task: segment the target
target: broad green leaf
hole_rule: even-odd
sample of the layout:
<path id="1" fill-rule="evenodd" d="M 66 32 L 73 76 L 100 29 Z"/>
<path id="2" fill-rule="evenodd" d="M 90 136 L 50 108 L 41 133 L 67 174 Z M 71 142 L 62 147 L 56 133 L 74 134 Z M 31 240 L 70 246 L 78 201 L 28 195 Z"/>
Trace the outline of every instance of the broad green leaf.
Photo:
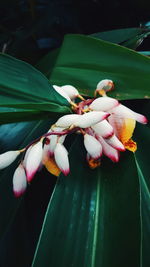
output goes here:
<path id="1" fill-rule="evenodd" d="M 150 56 L 150 51 L 139 51 L 139 53 L 146 56 Z"/>
<path id="2" fill-rule="evenodd" d="M 150 178 L 149 180 L 150 176 L 149 158 L 150 140 L 149 138 L 150 134 L 150 129 L 146 127 L 145 128 L 141 126 L 142 127 L 138 127 L 136 134 L 138 140 L 139 140 L 138 144 L 139 148 L 135 154 L 135 159 L 139 176 L 140 190 L 141 220 L 141 250 L 141 266 L 145 267 L 149 266 L 150 260 L 149 250 L 150 230 Z"/>
<path id="3" fill-rule="evenodd" d="M 64 41 L 52 72 L 49 78 L 51 83 L 60 85 L 71 84 L 77 87 L 81 93 L 93 96 L 94 91 L 98 82 L 103 79 L 112 79 L 115 84 L 115 90 L 109 94 L 120 99 L 137 99 L 150 97 L 150 59 L 147 57 L 140 55 L 136 52 L 112 43 L 106 42 L 90 37 L 79 35 L 67 35 Z"/>
<path id="4" fill-rule="evenodd" d="M 45 121 L 35 121 L 31 122 L 27 122 L 14 124 L 5 124 L 1 126 L 0 127 L 0 153 L 11 150 L 17 150 L 22 148 L 37 137 L 38 137 L 49 129 L 50 127 L 51 122 Z M 11 223 L 18 207 L 20 204 L 21 199 L 15 199 L 15 198 L 12 191 L 12 180 L 13 174 L 15 169 L 18 164 L 19 160 L 17 159 L 11 166 L 4 169 L 0 171 L 0 191 L 1 199 L 0 210 L 0 214 L 4 214 L 1 216 L 0 223 L 0 238 L 4 234 L 8 227 Z"/>
<path id="5" fill-rule="evenodd" d="M 91 34 L 93 37 L 114 43 L 122 45 L 129 48 L 135 49 L 143 40 L 145 38 L 149 35 L 149 29 L 143 28 L 126 28 L 122 29 L 119 29 L 108 31 Z"/>
<path id="6" fill-rule="evenodd" d="M 2 124 L 15 122 L 20 121 L 35 120 L 43 117 L 46 118 L 46 116 L 45 112 L 37 111 L 38 110 L 22 109 L 10 108 L 4 107 L 0 107 L 0 121 Z M 48 117 L 48 114 L 47 115 Z"/>
<path id="7" fill-rule="evenodd" d="M 51 266 L 55 267 L 60 266 L 64 267 L 68 266 L 77 267 L 83 266 L 94 267 L 112 267 L 120 266 L 127 267 L 140 266 L 140 225 L 139 202 L 139 188 L 137 170 L 132 153 L 125 153 L 121 157 L 119 164 L 112 163 L 104 159 L 100 168 L 93 170 L 89 169 L 85 159 L 86 155 L 83 146 L 83 141 L 79 137 L 72 146 L 69 155 L 71 167 L 71 173 L 68 177 L 60 176 L 47 210 L 40 238 L 37 247 L 33 262 L 32 267 L 47 267 Z"/>
<path id="8" fill-rule="evenodd" d="M 0 54 L 0 91 L 1 95 L 0 100 L 0 107 L 8 107 L 20 109 L 27 109 L 28 114 L 32 113 L 32 110 L 36 110 L 36 116 L 38 113 L 41 117 L 40 110 L 43 116 L 44 111 L 63 113 L 69 112 L 70 111 L 69 107 L 69 103 L 59 94 L 55 91 L 48 81 L 45 76 L 36 69 L 30 65 L 24 62 L 4 54 Z M 46 112 L 44 116 L 47 116 Z"/>
<path id="9" fill-rule="evenodd" d="M 56 49 L 47 54 L 36 64 L 36 68 L 40 70 L 46 77 L 49 77 L 53 69 L 53 68 L 55 65 L 56 60 L 58 55 L 59 55 L 59 50 L 61 49 Z"/>
<path id="10" fill-rule="evenodd" d="M 20 267 L 24 267 L 31 266 L 31 262 L 40 231 L 47 205 L 55 183 L 55 177 L 49 174 L 45 168 L 38 172 L 32 182 L 28 187 L 26 192 L 23 197 L 16 199 L 13 194 L 12 189 L 12 181 L 14 170 L 18 166 L 19 160 L 18 158 L 13 164 L 5 169 L 0 171 L 0 221 L 0 266 L 5 266 L 9 267 L 13 266 Z M 48 130 L 50 126 L 55 121 L 49 120 L 41 121 L 37 121 L 12 124 L 5 124 L 0 127 L 0 153 L 10 150 L 22 148 L 23 147 Z"/>

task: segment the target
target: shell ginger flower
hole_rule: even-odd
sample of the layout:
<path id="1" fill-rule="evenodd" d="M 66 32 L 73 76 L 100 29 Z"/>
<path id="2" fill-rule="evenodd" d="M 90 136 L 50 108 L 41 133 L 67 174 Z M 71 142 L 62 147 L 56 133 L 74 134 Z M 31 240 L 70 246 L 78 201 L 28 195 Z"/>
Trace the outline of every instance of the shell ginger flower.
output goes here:
<path id="1" fill-rule="evenodd" d="M 62 172 L 65 176 L 71 173 L 69 158 L 69 152 L 65 147 L 65 143 L 69 134 L 76 134 L 81 135 L 86 153 L 86 161 L 91 169 L 101 166 L 103 157 L 108 157 L 112 162 L 117 163 L 120 158 L 120 154 L 126 150 L 135 152 L 137 148 L 136 142 L 132 140 L 132 138 L 136 124 L 136 122 L 146 124 L 147 120 L 145 116 L 134 111 L 123 105 L 117 100 L 106 95 L 106 92 L 114 89 L 114 84 L 112 80 L 106 79 L 98 82 L 94 95 L 100 94 L 99 97 L 85 100 L 79 93 L 76 88 L 70 85 L 62 86 L 62 87 L 54 85 L 54 90 L 55 90 L 70 103 L 75 114 L 68 114 L 61 117 L 52 125 L 48 131 L 21 150 L 12 151 L 8 151 L 0 155 L 0 170 L 10 165 L 19 156 L 18 166 L 14 172 L 13 179 L 13 191 L 15 196 L 18 197 L 22 195 L 26 190 L 27 186 L 35 176 L 37 171 L 41 169 L 41 166 L 45 166 L 48 171 L 57 177 Z M 75 101 L 77 97 L 81 100 L 76 103 Z"/>

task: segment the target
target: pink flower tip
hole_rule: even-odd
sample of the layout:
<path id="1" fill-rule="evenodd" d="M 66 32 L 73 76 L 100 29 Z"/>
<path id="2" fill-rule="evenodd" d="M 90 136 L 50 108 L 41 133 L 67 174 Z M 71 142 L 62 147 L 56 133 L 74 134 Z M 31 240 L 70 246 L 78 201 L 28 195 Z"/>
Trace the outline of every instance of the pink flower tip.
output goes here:
<path id="1" fill-rule="evenodd" d="M 37 170 L 33 172 L 26 171 L 27 181 L 29 184 L 31 182 L 34 177 L 35 174 Z"/>
<path id="2" fill-rule="evenodd" d="M 115 163 L 119 162 L 119 153 L 117 157 L 113 155 L 110 155 L 110 159 Z"/>
<path id="3" fill-rule="evenodd" d="M 21 197 L 25 192 L 27 190 L 23 189 L 25 190 L 15 191 L 14 192 L 14 196 L 17 198 Z"/>
<path id="4" fill-rule="evenodd" d="M 62 173 L 66 176 L 70 173 L 70 169 L 65 169 L 67 170 L 61 169 Z"/>
<path id="5" fill-rule="evenodd" d="M 112 131 L 107 134 L 108 135 L 103 136 L 103 138 L 107 139 L 113 136 L 114 135 L 114 131 Z"/>
<path id="6" fill-rule="evenodd" d="M 144 116 L 143 117 L 143 124 L 147 124 L 148 123 L 148 119 Z"/>
<path id="7" fill-rule="evenodd" d="M 105 119 L 107 119 L 110 115 L 110 113 L 105 113 L 104 118 Z"/>
<path id="8" fill-rule="evenodd" d="M 126 148 L 125 147 L 121 147 L 119 146 L 115 148 L 117 149 L 117 150 L 121 152 L 127 151 L 126 150 Z"/>

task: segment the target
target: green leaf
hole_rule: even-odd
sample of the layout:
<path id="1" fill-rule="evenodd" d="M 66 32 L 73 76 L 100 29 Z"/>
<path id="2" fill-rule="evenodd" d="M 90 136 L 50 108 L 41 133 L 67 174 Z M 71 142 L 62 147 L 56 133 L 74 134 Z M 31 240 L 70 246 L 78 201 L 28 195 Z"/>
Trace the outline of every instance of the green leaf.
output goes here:
<path id="1" fill-rule="evenodd" d="M 149 252 L 150 228 L 150 182 L 149 175 L 150 171 L 149 164 L 149 158 L 150 138 L 149 140 L 150 132 L 150 128 L 146 127 L 139 126 L 138 128 L 137 126 L 136 136 L 138 140 L 138 146 L 139 148 L 135 154 L 135 159 L 139 176 L 140 190 L 140 196 L 141 216 L 141 229 L 142 227 L 141 236 L 141 266 L 146 267 L 144 266 L 149 266 L 150 258 Z"/>
<path id="2" fill-rule="evenodd" d="M 0 54 L 0 91 L 1 95 L 0 102 L 0 107 L 10 107 L 12 108 L 21 109 L 20 111 L 18 110 L 18 116 L 22 116 L 22 114 L 19 115 L 19 113 L 24 112 L 23 109 L 27 109 L 25 117 L 29 118 L 31 113 L 36 114 L 36 117 L 45 115 L 46 118 L 47 116 L 46 112 L 44 115 L 45 111 L 57 113 L 66 113 L 70 112 L 69 104 L 66 99 L 56 92 L 50 84 L 46 77 L 36 69 L 30 65 L 24 62 L 4 54 Z M 27 116 L 28 112 L 29 116 Z"/>
<path id="3" fill-rule="evenodd" d="M 12 185 L 12 181 L 14 170 L 18 165 L 20 159 L 17 159 L 14 163 L 5 169 L 0 171 L 0 212 L 1 216 L 0 221 L 0 265 L 9 267 L 13 266 L 20 267 L 18 266 L 24 267 L 31 266 L 31 262 L 40 231 L 47 205 L 55 183 L 55 177 L 53 176 L 44 168 L 36 174 L 34 179 L 30 185 L 28 185 L 26 192 L 23 197 L 16 199 L 13 194 Z M 0 153 L 10 150 L 14 150 L 22 148 L 47 131 L 54 122 L 54 120 L 48 120 L 42 121 L 38 121 L 2 125 L 0 128 Z"/>
<path id="4" fill-rule="evenodd" d="M 36 68 L 42 72 L 46 77 L 49 77 L 53 69 L 53 68 L 55 65 L 56 60 L 59 54 L 60 49 L 56 49 L 47 54 L 36 64 Z"/>
<path id="5" fill-rule="evenodd" d="M 150 56 L 150 51 L 139 51 L 139 53 L 146 56 Z"/>
<path id="6" fill-rule="evenodd" d="M 11 150 L 16 150 L 20 149 L 24 147 L 30 142 L 34 140 L 35 138 L 40 136 L 50 128 L 50 121 L 35 121 L 33 122 L 28 122 L 13 124 L 7 124 L 0 126 L 0 139 L 1 153 Z M 0 210 L 0 214 L 4 214 L 1 216 L 0 223 L 0 237 L 2 238 L 3 235 L 9 226 L 12 222 L 15 215 L 20 205 L 21 199 L 16 199 L 13 194 L 12 189 L 12 179 L 15 168 L 18 166 L 18 160 L 19 162 L 18 158 L 11 166 L 4 169 L 0 171 L 0 191 L 1 199 Z"/>
<path id="7" fill-rule="evenodd" d="M 90 37 L 79 35 L 67 35 L 64 41 L 52 72 L 49 78 L 51 83 L 59 85 L 71 84 L 77 87 L 81 93 L 92 96 L 98 82 L 103 79 L 112 79 L 115 84 L 115 90 L 109 95 L 122 99 L 138 99 L 146 97 L 150 97 L 150 59 L 147 57 L 140 55 L 136 52 L 120 46 L 106 42 Z"/>
<path id="8" fill-rule="evenodd" d="M 122 29 L 118 29 L 109 31 L 95 33 L 90 35 L 90 36 L 107 41 L 125 46 L 126 47 L 134 49 L 140 45 L 144 38 L 146 38 L 149 34 L 150 30 L 145 28 L 126 28 Z"/>
<path id="9" fill-rule="evenodd" d="M 140 250 L 140 227 L 139 204 L 139 190 L 138 177 L 133 155 L 132 153 L 124 153 L 121 158 L 120 162 L 115 164 L 103 159 L 101 167 L 95 170 L 91 170 L 87 165 L 85 158 L 85 150 L 83 147 L 83 141 L 79 137 L 71 148 L 69 155 L 71 167 L 71 173 L 68 177 L 60 176 L 47 210 L 40 238 L 37 247 L 33 262 L 32 267 L 41 267 L 42 264 L 45 267 L 53 266 L 54 267 L 60 266 L 64 267 L 68 266 L 77 267 L 83 266 L 96 267 L 113 267 L 120 266 L 127 267 L 139 266 Z"/>

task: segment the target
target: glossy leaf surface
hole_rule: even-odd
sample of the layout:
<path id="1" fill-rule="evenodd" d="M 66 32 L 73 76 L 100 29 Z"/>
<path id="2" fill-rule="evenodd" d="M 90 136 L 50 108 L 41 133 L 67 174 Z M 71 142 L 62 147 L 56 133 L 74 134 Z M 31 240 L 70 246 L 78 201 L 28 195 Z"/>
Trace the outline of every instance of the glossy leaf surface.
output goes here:
<path id="1" fill-rule="evenodd" d="M 41 227 L 46 208 L 48 202 L 55 182 L 55 178 L 43 168 L 41 172 L 37 173 L 32 183 L 28 187 L 24 196 L 18 199 L 14 198 L 12 187 L 12 179 L 14 171 L 18 165 L 20 158 L 16 158 L 18 159 L 8 167 L 0 171 L 0 215 L 1 213 L 0 222 L 0 265 L 9 267 L 14 266 L 18 267 L 20 266 L 24 267 L 31 266 L 31 262 Z M 43 121 L 24 122 L 24 123 L 7 124 L 0 126 L 0 146 L 1 148 L 0 153 L 11 150 L 16 150 L 22 148 L 41 135 L 46 132 L 54 121 L 50 120 Z"/>
<path id="2" fill-rule="evenodd" d="M 134 49 L 140 45 L 144 38 L 145 38 L 150 34 L 150 30 L 146 28 L 126 28 L 122 29 L 118 29 L 104 32 L 102 32 L 91 34 L 93 37 L 114 43 L 119 44 L 126 47 Z"/>
<path id="3" fill-rule="evenodd" d="M 98 82 L 103 79 L 112 79 L 115 84 L 115 90 L 110 94 L 114 97 L 121 99 L 138 99 L 146 97 L 150 97 L 150 93 L 149 88 L 150 84 L 149 80 L 150 70 L 150 58 L 140 55 L 136 52 L 120 46 L 89 37 L 80 35 L 67 35 L 58 55 L 55 66 L 49 78 L 51 83 L 60 85 L 71 84 L 77 87 L 81 93 L 93 96 L 93 92 Z"/>
<path id="4" fill-rule="evenodd" d="M 31 113 L 35 113 L 37 117 L 41 115 L 43 116 L 43 112 L 48 111 L 46 112 L 63 113 L 70 112 L 69 103 L 59 94 L 55 91 L 48 81 L 45 76 L 36 69 L 30 65 L 24 62 L 4 54 L 0 54 L 0 95 L 1 93 L 0 102 L 0 107 L 7 108 L 5 107 L 15 108 L 14 111 L 15 113 L 16 109 L 22 109 L 17 111 L 17 115 L 23 112 L 23 109 L 26 109 L 26 115 Z M 6 113 L 4 108 L 2 112 Z M 9 109 L 10 113 L 12 109 Z M 21 118 L 22 114 L 20 114 Z"/>
<path id="5" fill-rule="evenodd" d="M 129 153 L 125 153 L 121 158 L 120 163 L 114 164 L 104 160 L 101 167 L 95 170 L 90 170 L 87 166 L 85 159 L 85 152 L 80 137 L 73 145 L 69 154 L 71 165 L 71 174 L 67 177 L 60 176 L 48 208 L 32 267 L 40 267 L 42 263 L 45 267 L 52 266 L 87 266 L 91 267 L 128 266 L 140 266 L 140 239 L 139 190 L 138 176 L 133 154 Z M 130 170 L 128 167 L 130 163 Z"/>

